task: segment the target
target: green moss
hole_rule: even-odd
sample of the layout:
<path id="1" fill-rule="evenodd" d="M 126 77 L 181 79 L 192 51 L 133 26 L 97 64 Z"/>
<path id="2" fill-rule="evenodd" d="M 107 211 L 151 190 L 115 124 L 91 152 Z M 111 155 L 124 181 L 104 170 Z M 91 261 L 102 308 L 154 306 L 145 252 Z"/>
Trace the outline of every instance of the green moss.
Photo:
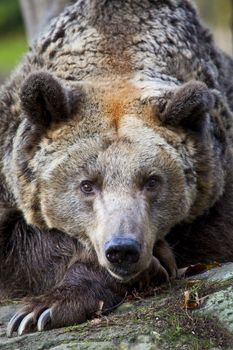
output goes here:
<path id="1" fill-rule="evenodd" d="M 0 306 L 9 305 L 15 305 L 13 304 L 17 305 L 19 302 L 18 300 L 6 299 L 1 300 L 0 298 Z"/>
<path id="2" fill-rule="evenodd" d="M 174 349 L 179 349 L 183 345 L 188 344 L 193 349 L 200 350 L 208 349 L 225 343 L 225 350 L 231 342 L 230 336 L 226 333 L 213 321 L 206 318 L 200 317 L 186 310 L 182 309 L 180 302 L 183 296 L 183 288 L 178 289 L 166 297 L 160 296 L 156 296 L 149 299 L 133 302 L 133 307 L 129 308 L 129 312 L 124 313 L 121 311 L 103 318 L 97 326 L 91 322 L 81 325 L 66 328 L 65 331 L 71 333 L 75 332 L 79 342 L 85 341 L 102 342 L 112 342 L 119 345 L 127 339 L 127 344 L 136 344 L 144 342 L 148 339 L 148 344 L 159 344 L 164 349 L 168 349 L 171 343 Z M 198 291 L 198 287 L 192 285 L 193 290 Z M 203 288 L 203 283 L 198 285 Z"/>

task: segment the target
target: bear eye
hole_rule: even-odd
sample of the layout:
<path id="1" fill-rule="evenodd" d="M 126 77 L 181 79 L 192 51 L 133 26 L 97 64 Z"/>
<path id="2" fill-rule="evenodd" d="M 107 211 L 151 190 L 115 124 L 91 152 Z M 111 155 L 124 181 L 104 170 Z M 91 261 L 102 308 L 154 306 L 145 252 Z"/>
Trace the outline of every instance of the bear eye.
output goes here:
<path id="1" fill-rule="evenodd" d="M 86 180 L 84 181 L 82 181 L 80 185 L 80 188 L 83 193 L 88 195 L 95 194 L 96 190 L 95 184 L 90 181 Z"/>
<path id="2" fill-rule="evenodd" d="M 158 176 L 152 176 L 148 178 L 144 184 L 144 189 L 150 192 L 153 192 L 157 190 L 161 183 L 161 178 Z"/>

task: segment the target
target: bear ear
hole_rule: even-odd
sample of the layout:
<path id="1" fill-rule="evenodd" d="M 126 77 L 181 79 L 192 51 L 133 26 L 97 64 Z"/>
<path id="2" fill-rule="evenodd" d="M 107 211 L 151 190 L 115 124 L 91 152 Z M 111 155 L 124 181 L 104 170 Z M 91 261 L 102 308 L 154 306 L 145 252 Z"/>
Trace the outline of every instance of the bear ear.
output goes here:
<path id="1" fill-rule="evenodd" d="M 33 73 L 27 78 L 22 87 L 20 96 L 22 108 L 26 115 L 29 120 L 36 124 L 47 126 L 54 122 L 59 122 L 66 119 L 71 115 L 73 102 L 71 91 L 63 87 L 60 82 L 49 73 L 43 72 L 36 72 L 38 73 Z"/>
<path id="2" fill-rule="evenodd" d="M 160 119 L 164 125 L 170 125 L 174 126 L 181 125 L 195 131 L 197 131 L 201 129 L 205 120 L 205 115 L 214 107 L 215 99 L 213 94 L 208 87 L 204 83 L 196 81 L 191 81 L 178 88 L 172 92 L 170 97 L 167 102 L 164 108 L 160 113 Z"/>

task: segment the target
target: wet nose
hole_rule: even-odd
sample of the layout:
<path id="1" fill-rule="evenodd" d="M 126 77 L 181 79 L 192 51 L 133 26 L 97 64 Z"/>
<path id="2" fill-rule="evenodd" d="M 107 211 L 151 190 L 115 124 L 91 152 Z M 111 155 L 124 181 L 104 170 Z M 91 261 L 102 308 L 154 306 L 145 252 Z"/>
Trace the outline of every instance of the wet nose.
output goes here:
<path id="1" fill-rule="evenodd" d="M 107 259 L 110 263 L 118 265 L 123 264 L 133 264 L 139 261 L 141 248 L 139 243 L 135 240 L 130 238 L 126 238 L 118 237 L 120 238 L 115 238 L 109 241 L 105 244 L 105 254 Z"/>

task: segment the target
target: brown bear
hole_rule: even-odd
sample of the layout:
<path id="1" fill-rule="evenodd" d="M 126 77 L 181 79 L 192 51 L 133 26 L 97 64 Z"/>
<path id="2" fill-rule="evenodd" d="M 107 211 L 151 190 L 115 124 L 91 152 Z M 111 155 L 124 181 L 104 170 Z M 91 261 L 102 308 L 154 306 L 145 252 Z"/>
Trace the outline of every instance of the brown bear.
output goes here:
<path id="1" fill-rule="evenodd" d="M 30 297 L 25 306 L 11 320 L 8 327 L 9 337 L 15 330 L 20 335 L 29 329 L 42 330 L 82 322 L 94 316 L 98 311 L 107 312 L 117 306 L 132 288 L 143 288 L 164 278 L 175 277 L 177 267 L 196 262 L 229 261 L 233 256 L 232 127 L 232 101 L 233 93 L 230 72 L 233 67 L 232 60 L 215 47 L 212 37 L 199 21 L 196 11 L 188 0 L 125 0 L 79 0 L 51 23 L 50 27 L 34 44 L 19 67 L 1 90 L 0 103 L 1 210 L 0 217 L 0 297 Z"/>

